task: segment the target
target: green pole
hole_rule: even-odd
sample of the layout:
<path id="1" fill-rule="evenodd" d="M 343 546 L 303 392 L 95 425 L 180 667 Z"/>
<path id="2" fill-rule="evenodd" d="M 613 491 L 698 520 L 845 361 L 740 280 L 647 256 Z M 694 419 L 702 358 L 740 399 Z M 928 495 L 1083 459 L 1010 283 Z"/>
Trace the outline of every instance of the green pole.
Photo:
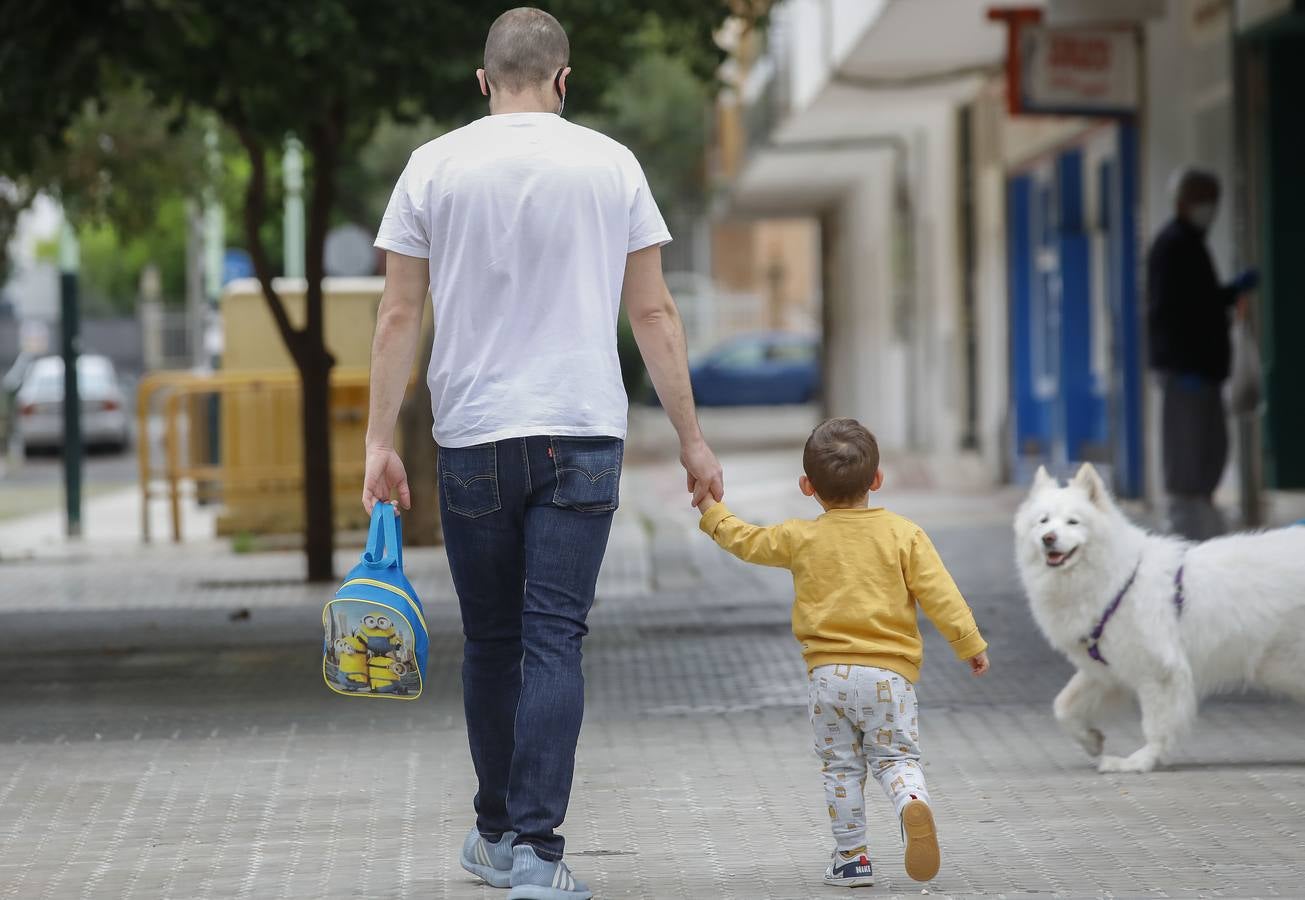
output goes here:
<path id="1" fill-rule="evenodd" d="M 63 461 L 66 507 L 66 532 L 69 537 L 79 537 L 81 533 L 81 493 L 83 454 L 83 445 L 81 429 L 81 408 L 77 364 L 80 346 L 79 328 L 78 281 L 79 255 L 75 233 L 71 225 L 65 221 L 60 246 L 61 347 L 64 368 L 63 422 L 64 426 Z"/>

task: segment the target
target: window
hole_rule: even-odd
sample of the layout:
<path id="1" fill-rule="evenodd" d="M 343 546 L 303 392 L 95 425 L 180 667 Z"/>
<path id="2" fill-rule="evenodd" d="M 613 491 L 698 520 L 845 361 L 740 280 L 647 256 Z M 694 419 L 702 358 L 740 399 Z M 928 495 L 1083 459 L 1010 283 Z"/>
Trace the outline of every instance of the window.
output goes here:
<path id="1" fill-rule="evenodd" d="M 765 351 L 762 344 L 755 342 L 733 344 L 725 348 L 718 353 L 713 360 L 714 364 L 722 368 L 741 369 L 754 367 L 763 364 Z"/>
<path id="2" fill-rule="evenodd" d="M 787 341 L 770 345 L 767 349 L 766 357 L 768 361 L 784 363 L 808 363 L 814 360 L 816 353 L 815 345 L 810 343 L 795 341 Z"/>

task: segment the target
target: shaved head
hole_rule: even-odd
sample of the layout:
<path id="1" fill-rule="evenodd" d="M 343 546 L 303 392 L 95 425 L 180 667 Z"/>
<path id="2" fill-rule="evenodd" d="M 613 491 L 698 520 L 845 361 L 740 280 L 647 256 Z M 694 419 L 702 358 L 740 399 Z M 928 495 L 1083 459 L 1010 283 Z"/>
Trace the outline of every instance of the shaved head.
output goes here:
<path id="1" fill-rule="evenodd" d="M 520 7 L 505 12 L 495 20 L 488 33 L 484 53 L 485 78 L 495 87 L 514 93 L 520 93 L 552 80 L 559 69 L 566 67 L 569 61 L 569 40 L 560 23 L 550 14 L 532 7 Z"/>

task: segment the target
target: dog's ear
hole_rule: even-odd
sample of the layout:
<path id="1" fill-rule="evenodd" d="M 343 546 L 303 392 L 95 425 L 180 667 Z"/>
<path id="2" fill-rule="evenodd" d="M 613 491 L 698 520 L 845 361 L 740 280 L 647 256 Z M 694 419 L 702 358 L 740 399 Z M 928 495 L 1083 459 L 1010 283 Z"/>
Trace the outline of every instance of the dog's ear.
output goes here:
<path id="1" fill-rule="evenodd" d="M 1040 465 L 1037 470 L 1034 477 L 1032 487 L 1032 492 L 1035 493 L 1048 489 L 1053 489 L 1059 486 L 1057 480 L 1051 476 L 1045 466 Z"/>
<path id="2" fill-rule="evenodd" d="M 1084 463 L 1074 477 L 1072 483 L 1082 488 L 1087 494 L 1093 505 L 1104 506 L 1109 503 L 1109 492 L 1095 468 L 1089 463 Z"/>

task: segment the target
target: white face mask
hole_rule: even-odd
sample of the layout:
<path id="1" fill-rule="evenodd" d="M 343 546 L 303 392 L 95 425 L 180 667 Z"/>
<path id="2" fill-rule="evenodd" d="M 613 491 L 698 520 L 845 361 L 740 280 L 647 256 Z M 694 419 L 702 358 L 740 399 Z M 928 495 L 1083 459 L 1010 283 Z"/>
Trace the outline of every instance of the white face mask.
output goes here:
<path id="1" fill-rule="evenodd" d="M 1202 203 L 1190 206 L 1187 215 L 1188 221 L 1195 227 L 1203 231 L 1209 230 L 1216 214 L 1217 206 L 1213 203 Z"/>

